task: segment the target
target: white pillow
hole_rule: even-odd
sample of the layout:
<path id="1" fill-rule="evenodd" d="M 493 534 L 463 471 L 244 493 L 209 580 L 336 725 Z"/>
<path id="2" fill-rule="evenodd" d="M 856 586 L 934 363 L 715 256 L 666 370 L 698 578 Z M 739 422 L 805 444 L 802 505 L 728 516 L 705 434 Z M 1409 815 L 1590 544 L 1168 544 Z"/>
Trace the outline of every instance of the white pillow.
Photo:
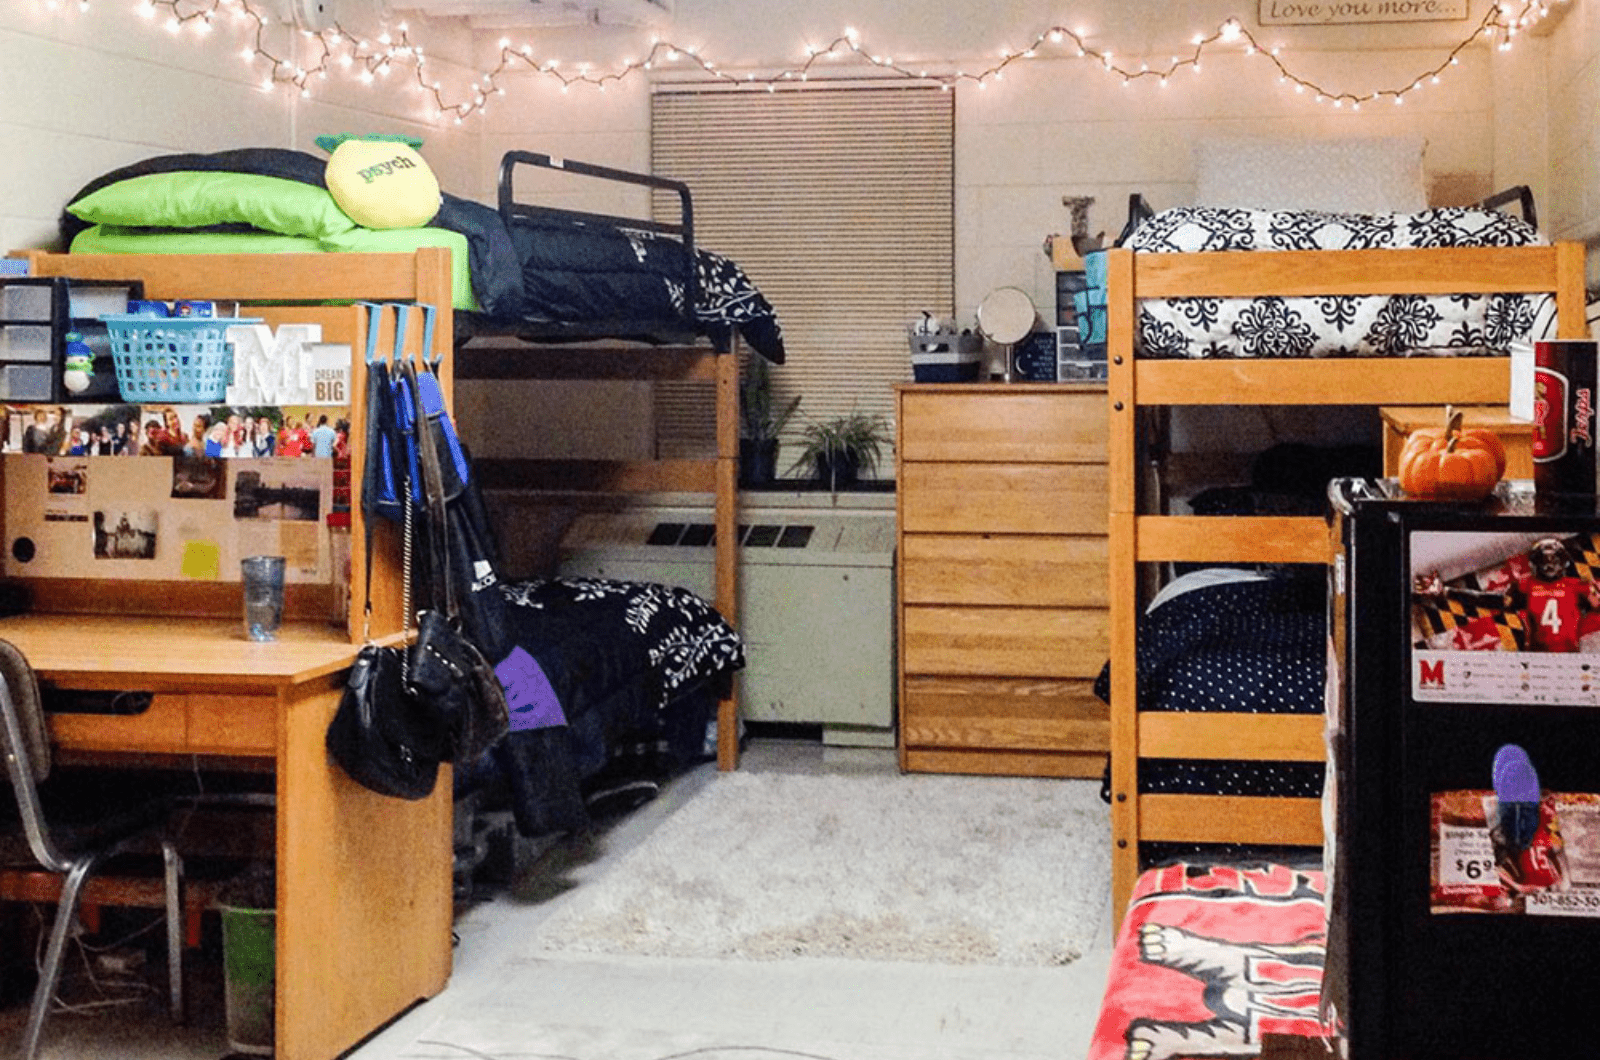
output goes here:
<path id="1" fill-rule="evenodd" d="M 1267 580 L 1270 576 L 1259 571 L 1224 567 L 1205 567 L 1179 576 L 1165 585 L 1149 603 L 1146 608 L 1147 613 L 1154 612 L 1158 607 L 1187 592 L 1216 585 Z"/>
<path id="2" fill-rule="evenodd" d="M 1223 140 L 1203 142 L 1196 147 L 1197 176 L 1196 205 L 1281 210 L 1310 210 L 1351 213 L 1416 212 L 1427 208 L 1423 163 L 1424 140 L 1419 136 L 1328 140 Z"/>

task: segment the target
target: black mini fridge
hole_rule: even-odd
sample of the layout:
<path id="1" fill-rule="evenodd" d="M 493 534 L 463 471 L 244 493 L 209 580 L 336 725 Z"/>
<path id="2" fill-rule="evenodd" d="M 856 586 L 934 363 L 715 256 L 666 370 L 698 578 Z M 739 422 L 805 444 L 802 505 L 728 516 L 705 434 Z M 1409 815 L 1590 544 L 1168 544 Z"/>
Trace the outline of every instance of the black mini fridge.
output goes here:
<path id="1" fill-rule="evenodd" d="M 1339 480 L 1329 488 L 1340 551 L 1330 569 L 1330 788 L 1334 840 L 1325 851 L 1331 872 L 1325 1011 L 1341 1027 L 1340 1050 L 1350 1060 L 1512 1060 L 1548 1055 L 1590 1054 L 1600 1028 L 1600 671 L 1600 521 L 1593 506 L 1542 511 L 1529 483 L 1505 483 L 1483 504 L 1442 504 L 1404 499 L 1390 481 Z"/>

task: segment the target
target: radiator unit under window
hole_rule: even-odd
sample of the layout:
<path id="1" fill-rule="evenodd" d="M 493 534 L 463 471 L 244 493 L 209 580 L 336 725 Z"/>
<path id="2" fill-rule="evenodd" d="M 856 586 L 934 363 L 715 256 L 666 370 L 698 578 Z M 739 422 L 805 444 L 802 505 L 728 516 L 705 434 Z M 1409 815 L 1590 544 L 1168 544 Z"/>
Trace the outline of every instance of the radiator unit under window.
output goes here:
<path id="1" fill-rule="evenodd" d="M 891 496 L 869 495 L 876 504 L 874 508 L 745 506 L 740 515 L 740 630 L 748 648 L 740 695 L 744 718 L 753 721 L 821 724 L 826 744 L 892 747 L 894 718 L 893 554 L 895 535 Z M 709 600 L 713 596 L 714 526 L 711 506 L 637 506 L 620 512 L 587 514 L 576 519 L 560 544 L 559 573 L 681 585 Z"/>

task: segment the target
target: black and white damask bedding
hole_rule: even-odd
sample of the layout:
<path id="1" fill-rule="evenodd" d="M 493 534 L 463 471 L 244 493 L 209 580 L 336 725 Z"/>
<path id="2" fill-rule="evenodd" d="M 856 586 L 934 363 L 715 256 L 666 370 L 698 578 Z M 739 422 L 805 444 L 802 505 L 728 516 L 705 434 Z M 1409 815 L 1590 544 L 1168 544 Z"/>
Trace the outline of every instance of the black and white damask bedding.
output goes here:
<path id="1" fill-rule="evenodd" d="M 480 782 L 497 772 L 506 780 L 517 829 L 528 836 L 583 829 L 589 822 L 589 805 L 596 795 L 625 786 L 637 791 L 702 755 L 709 712 L 731 674 L 744 666 L 744 647 L 738 635 L 714 608 L 688 590 L 659 584 L 584 578 L 502 582 L 502 643 L 512 645 L 499 667 L 510 707 L 510 731 L 463 781 Z"/>
<path id="2" fill-rule="evenodd" d="M 1549 295 L 1506 295 L 1265 297 L 1146 299 L 1139 304 L 1136 342 L 1139 356 L 1151 358 L 1225 358 L 1447 355 L 1504 355 L 1513 341 L 1527 338 L 1548 313 Z M 1545 242 L 1533 227 L 1515 217 L 1492 210 L 1461 208 L 1435 209 L 1412 214 L 1359 214 L 1182 206 L 1160 212 L 1139 225 L 1126 242 L 1135 251 L 1158 253 L 1263 250 L 1348 250 L 1533 245 Z"/>

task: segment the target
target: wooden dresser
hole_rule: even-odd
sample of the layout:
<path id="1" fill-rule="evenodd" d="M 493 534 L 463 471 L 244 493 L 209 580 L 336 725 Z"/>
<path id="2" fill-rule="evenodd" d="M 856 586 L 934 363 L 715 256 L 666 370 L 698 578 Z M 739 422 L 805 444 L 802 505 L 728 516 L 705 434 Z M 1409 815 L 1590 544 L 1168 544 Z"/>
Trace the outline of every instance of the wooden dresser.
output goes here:
<path id="1" fill-rule="evenodd" d="M 1105 387 L 1079 384 L 922 384 L 897 387 L 897 453 L 899 680 L 899 755 L 903 771 L 1098 777 L 1104 768 L 1109 744 L 1108 708 L 1092 692 L 1092 683 L 1107 658 L 1107 416 Z"/>

